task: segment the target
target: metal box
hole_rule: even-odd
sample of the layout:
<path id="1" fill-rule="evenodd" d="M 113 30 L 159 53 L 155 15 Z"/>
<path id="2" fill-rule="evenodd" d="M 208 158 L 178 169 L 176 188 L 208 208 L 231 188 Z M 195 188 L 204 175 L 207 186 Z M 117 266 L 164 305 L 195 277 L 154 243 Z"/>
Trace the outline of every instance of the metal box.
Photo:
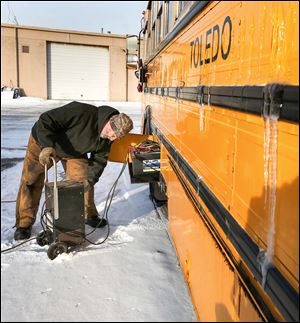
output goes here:
<path id="1" fill-rule="evenodd" d="M 84 241 L 85 233 L 84 204 L 84 189 L 83 184 L 76 181 L 68 180 L 57 182 L 57 204 L 58 211 L 56 215 L 54 211 L 55 207 L 55 198 L 54 182 L 45 182 L 45 192 L 47 221 L 50 225 L 53 231 L 53 240 L 59 242 L 67 242 L 74 245 L 82 243 Z"/>

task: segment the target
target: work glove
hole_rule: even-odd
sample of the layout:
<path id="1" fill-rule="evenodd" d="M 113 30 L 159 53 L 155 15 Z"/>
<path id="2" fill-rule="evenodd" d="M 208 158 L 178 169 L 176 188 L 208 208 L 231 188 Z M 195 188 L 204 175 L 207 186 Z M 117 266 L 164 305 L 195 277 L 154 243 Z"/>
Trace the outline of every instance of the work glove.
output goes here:
<path id="1" fill-rule="evenodd" d="M 55 158 L 56 156 L 56 152 L 54 148 L 52 147 L 47 147 L 43 148 L 39 156 L 39 162 L 43 165 L 50 165 L 51 162 L 50 157 L 51 156 Z"/>

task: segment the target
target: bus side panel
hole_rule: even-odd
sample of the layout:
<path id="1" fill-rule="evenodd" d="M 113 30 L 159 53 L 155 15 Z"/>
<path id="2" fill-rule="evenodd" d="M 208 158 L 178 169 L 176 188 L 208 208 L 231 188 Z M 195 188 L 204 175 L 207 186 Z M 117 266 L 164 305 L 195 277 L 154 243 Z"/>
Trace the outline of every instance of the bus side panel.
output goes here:
<path id="1" fill-rule="evenodd" d="M 153 113 L 153 121 L 164 134 L 167 139 L 173 144 L 195 171 L 202 176 L 204 181 L 224 205 L 227 206 L 231 203 L 231 194 L 233 183 L 233 154 L 235 142 L 235 135 L 236 121 L 232 118 L 213 111 L 205 111 L 205 117 L 201 120 L 199 116 L 199 108 L 194 104 L 168 98 L 164 98 L 163 104 L 156 98 L 150 97 L 150 103 Z"/>
<path id="2" fill-rule="evenodd" d="M 165 52 L 155 59 L 148 71 L 151 75 L 148 81 L 148 86 L 192 86 L 196 84 L 211 85 L 226 85 L 241 84 L 254 85 L 272 83 L 283 83 L 299 85 L 299 3 L 295 1 L 221 1 L 211 3 L 164 51 Z M 206 51 L 206 45 L 210 47 Z"/>
<path id="3" fill-rule="evenodd" d="M 262 248 L 275 243 L 267 251 L 271 253 L 272 258 L 278 268 L 296 289 L 298 288 L 299 275 L 298 271 L 299 265 L 299 194 L 299 147 L 299 129 L 298 125 L 279 121 L 272 128 L 260 117 L 210 106 L 203 106 L 203 117 L 199 108 L 194 103 L 170 98 L 161 98 L 155 95 L 149 95 L 149 102 L 152 109 L 152 121 L 185 159 L 188 163 L 202 178 L 204 182 L 218 199 L 253 240 Z M 271 156 L 266 176 L 264 166 L 268 153 L 264 151 L 267 140 L 271 149 L 278 146 L 278 152 Z M 272 175 L 277 181 L 275 196 L 271 198 L 270 191 Z M 273 219 L 270 212 L 270 201 L 276 205 L 275 213 Z M 277 175 L 272 173 L 272 166 L 277 163 Z M 271 236 L 272 222 L 275 223 L 275 234 Z M 276 143 L 274 140 L 274 129 L 278 129 Z M 265 139 L 269 132 L 269 138 Z"/>
<path id="4" fill-rule="evenodd" d="M 232 118 L 212 110 L 202 110 L 202 116 L 199 107 L 192 103 L 183 101 L 180 105 L 180 115 L 183 122 L 172 120 L 180 127 L 181 153 L 194 170 L 202 176 L 203 180 L 211 190 L 226 207 L 230 204 L 231 198 L 231 193 L 233 185 L 233 153 L 235 145 L 235 135 L 236 121 Z"/>
<path id="5" fill-rule="evenodd" d="M 229 265 L 197 211 L 185 191 L 177 176 L 168 162 L 167 152 L 163 146 L 161 151 L 162 165 L 162 173 L 167 184 L 168 196 L 169 224 L 169 228 L 185 278 L 189 288 L 197 314 L 200 321 L 243 321 L 245 316 L 255 322 L 260 322 L 262 321 L 254 307 L 242 289 L 236 274 Z"/>
<path id="6" fill-rule="evenodd" d="M 253 317 L 253 321 L 259 318 L 252 305 L 237 281 L 236 276 L 225 262 L 222 254 L 216 247 L 213 235 L 216 234 L 232 256 L 230 264 L 241 265 L 256 290 L 274 316 L 281 321 L 288 316 L 275 307 L 279 300 L 264 291 L 261 283 L 256 280 L 255 272 L 247 264 L 247 260 L 227 236 L 216 211 L 209 202 L 221 203 L 224 214 L 228 213 L 255 245 L 255 253 L 259 250 L 255 264 L 259 264 L 262 276 L 266 273 L 263 255 L 275 265 L 279 272 L 299 296 L 299 124 L 280 120 L 276 124 L 276 130 L 268 128 L 264 117 L 212 105 L 210 101 L 210 86 L 227 87 L 254 86 L 263 87 L 272 82 L 299 87 L 299 3 L 295 1 L 217 1 L 211 1 L 162 49 L 147 62 L 147 92 L 144 96 L 151 108 L 151 121 L 171 154 L 179 163 L 168 164 L 168 157 L 164 162 L 167 166 L 162 172 L 167 184 L 170 231 L 199 316 L 201 320 L 236 320 L 247 321 Z M 208 86 L 207 105 L 201 105 L 202 99 L 198 96 L 199 104 L 188 100 L 192 97 L 186 96 L 186 101 L 177 96 L 187 87 Z M 204 210 L 207 217 L 203 219 L 193 205 L 189 196 L 190 192 Z M 292 303 L 286 310 L 293 310 L 297 306 L 286 288 L 286 295 Z M 183 170 L 187 177 L 178 176 L 177 166 Z M 272 180 L 276 187 L 275 194 L 271 196 Z M 195 191 L 197 181 L 201 182 L 201 191 Z M 207 220 L 210 224 L 211 233 L 203 223 Z M 258 109 L 265 107 L 265 102 L 259 101 Z M 273 215 L 270 211 L 273 200 L 275 206 Z M 206 198 L 207 208 L 199 196 Z M 276 153 L 266 153 L 266 147 Z M 268 141 L 268 132 L 273 138 Z M 187 186 L 190 190 L 188 195 L 185 190 Z M 267 168 L 265 161 L 270 157 Z M 243 281 L 244 288 L 250 287 Z M 262 305 L 260 310 L 267 314 Z M 203 195 L 203 186 L 207 195 Z M 208 212 L 208 204 L 212 213 Z"/>
<path id="7" fill-rule="evenodd" d="M 274 254 L 274 262 L 288 278 L 294 288 L 298 289 L 299 273 L 299 204 L 298 200 L 299 192 L 299 169 L 298 126 L 279 122 L 270 127 L 270 167 L 265 168 L 266 175 L 263 170 L 269 154 L 265 152 L 264 137 L 268 131 L 262 119 L 257 117 L 253 117 L 246 120 L 238 120 L 235 169 L 234 174 L 234 187 L 231 211 L 242 226 L 259 245 L 269 245 L 268 251 Z M 273 198 L 270 193 L 272 178 L 276 181 L 276 191 Z M 273 202 L 276 207 L 273 217 L 269 210 Z M 272 221 L 276 231 L 272 234 Z M 277 174 L 271 169 L 274 164 Z M 277 141 L 274 140 L 275 132 L 277 133 Z"/>
<path id="8" fill-rule="evenodd" d="M 241 287 L 240 296 L 240 300 L 239 317 L 239 321 L 242 322 L 255 322 L 262 321 L 257 312 L 254 308 L 252 303 L 249 299 L 249 298 L 245 293 L 243 289 Z"/>

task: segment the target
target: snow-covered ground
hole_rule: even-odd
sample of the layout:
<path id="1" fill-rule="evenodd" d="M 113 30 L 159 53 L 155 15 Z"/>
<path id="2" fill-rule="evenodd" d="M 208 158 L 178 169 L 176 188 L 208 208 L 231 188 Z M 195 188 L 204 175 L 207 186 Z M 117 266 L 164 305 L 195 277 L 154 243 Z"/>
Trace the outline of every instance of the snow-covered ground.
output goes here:
<path id="1" fill-rule="evenodd" d="M 1 254 L 1 322 L 89 322 L 93 321 L 108 322 L 138 322 L 196 321 L 196 317 L 186 285 L 172 244 L 168 236 L 166 224 L 158 215 L 148 197 L 149 191 L 147 184 L 131 184 L 127 168 L 118 182 L 115 195 L 109 211 L 110 235 L 103 244 L 97 246 L 86 243 L 67 254 L 62 254 L 52 261 L 47 256 L 48 246 L 41 247 L 33 240 L 9 252 Z M 8 248 L 15 244 L 13 239 L 15 215 L 15 201 L 22 169 L 22 164 L 31 127 L 41 112 L 57 107 L 68 102 L 23 97 L 16 99 L 3 99 L 1 103 L 1 160 L 8 167 L 1 171 L 1 250 Z M 108 192 L 120 172 L 122 165 L 117 163 L 109 163 L 95 188 L 95 202 L 100 215 L 104 207 Z M 88 102 L 97 105 L 108 104 L 128 114 L 133 118 L 135 126 L 133 132 L 140 133 L 140 104 L 133 102 Z M 98 242 L 103 240 L 107 232 L 105 227 L 95 231 L 90 237 L 91 241 Z M 43 201 L 42 197 L 37 220 L 33 228 L 33 236 L 41 231 L 39 217 Z M 61 165 L 59 167 L 59 179 L 64 177 Z"/>

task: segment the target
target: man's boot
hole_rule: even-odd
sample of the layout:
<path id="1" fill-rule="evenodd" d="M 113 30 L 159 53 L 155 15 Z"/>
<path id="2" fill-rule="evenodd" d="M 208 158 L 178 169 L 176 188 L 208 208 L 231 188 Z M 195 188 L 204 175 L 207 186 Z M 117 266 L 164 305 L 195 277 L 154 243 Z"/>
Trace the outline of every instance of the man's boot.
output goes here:
<path id="1" fill-rule="evenodd" d="M 21 240 L 25 240 L 29 239 L 31 235 L 31 231 L 32 227 L 31 226 L 27 228 L 17 228 L 14 234 L 14 238 L 16 241 Z"/>
<path id="2" fill-rule="evenodd" d="M 90 226 L 96 228 L 98 228 L 103 227 L 107 225 L 107 220 L 103 218 L 100 218 L 96 216 L 95 217 L 91 217 L 87 219 L 85 223 Z"/>

